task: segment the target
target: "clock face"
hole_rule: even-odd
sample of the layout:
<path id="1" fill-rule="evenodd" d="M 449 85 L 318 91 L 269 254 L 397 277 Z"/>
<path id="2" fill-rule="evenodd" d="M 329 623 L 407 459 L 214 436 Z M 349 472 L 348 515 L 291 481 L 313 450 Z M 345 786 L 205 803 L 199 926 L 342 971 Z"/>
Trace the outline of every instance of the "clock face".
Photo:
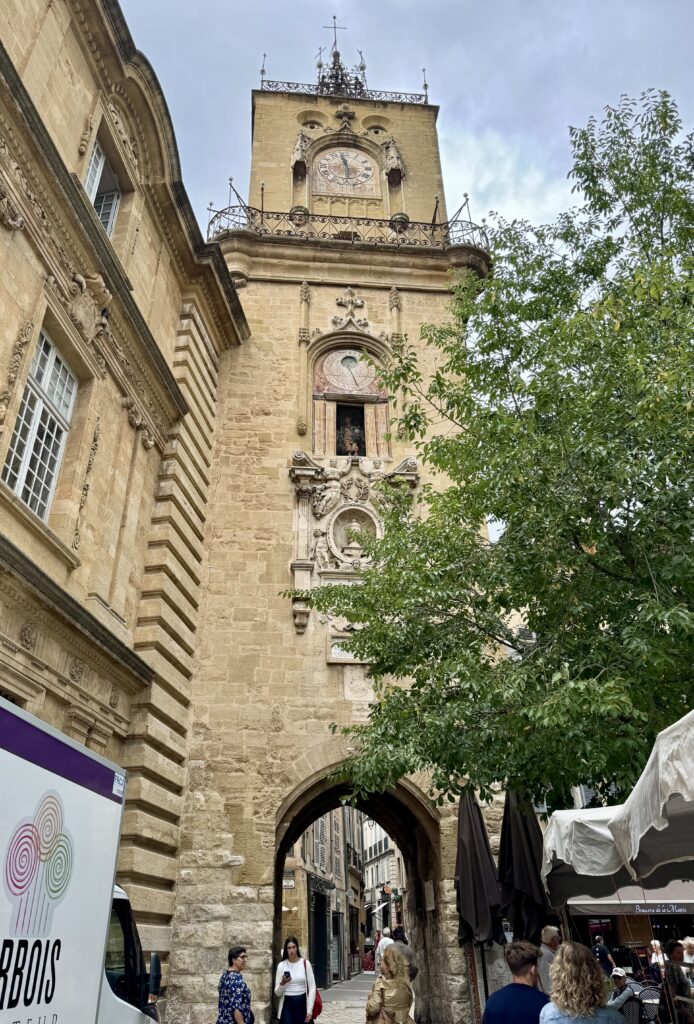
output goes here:
<path id="1" fill-rule="evenodd" d="M 365 184 L 373 178 L 374 168 L 368 157 L 358 150 L 347 148 L 327 150 L 318 158 L 317 167 L 319 175 L 328 182 L 334 185 L 347 186 L 356 186 Z"/>
<path id="2" fill-rule="evenodd" d="M 358 350 L 346 350 L 342 349 L 330 353 L 326 356 L 323 367 L 323 374 L 331 390 L 341 393 L 367 393 L 372 390 L 376 375 L 376 369 L 374 365 L 363 360 Z"/>

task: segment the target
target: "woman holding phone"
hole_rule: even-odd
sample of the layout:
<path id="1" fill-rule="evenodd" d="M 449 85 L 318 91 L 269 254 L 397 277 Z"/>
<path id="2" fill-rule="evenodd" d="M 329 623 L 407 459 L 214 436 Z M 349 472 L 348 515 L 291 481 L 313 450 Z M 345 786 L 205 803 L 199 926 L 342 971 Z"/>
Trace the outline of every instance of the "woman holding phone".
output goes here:
<path id="1" fill-rule="evenodd" d="M 290 935 L 284 942 L 283 957 L 277 967 L 275 981 L 275 994 L 279 999 L 278 1017 L 282 1024 L 308 1024 L 312 1019 L 316 993 L 316 986 L 312 966 L 308 960 L 302 959 L 297 938 Z"/>

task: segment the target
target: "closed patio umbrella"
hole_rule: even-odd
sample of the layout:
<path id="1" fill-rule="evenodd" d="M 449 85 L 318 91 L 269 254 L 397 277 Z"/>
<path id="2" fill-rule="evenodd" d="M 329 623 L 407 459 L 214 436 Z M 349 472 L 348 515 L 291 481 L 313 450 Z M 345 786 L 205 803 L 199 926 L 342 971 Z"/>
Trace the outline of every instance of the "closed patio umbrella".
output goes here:
<path id="1" fill-rule="evenodd" d="M 543 841 L 542 833 L 532 803 L 513 791 L 507 791 L 502 824 L 499 863 L 499 878 L 502 896 L 501 911 L 512 924 L 515 938 L 539 942 L 541 929 L 547 922 L 549 910 L 541 876 Z"/>
<path id="2" fill-rule="evenodd" d="M 455 872 L 456 906 L 459 918 L 458 936 L 460 945 L 470 942 L 482 943 L 492 941 L 504 944 L 505 938 L 501 921 L 499 884 L 486 830 L 479 805 L 472 789 L 468 786 L 460 796 L 458 812 L 457 852 Z"/>

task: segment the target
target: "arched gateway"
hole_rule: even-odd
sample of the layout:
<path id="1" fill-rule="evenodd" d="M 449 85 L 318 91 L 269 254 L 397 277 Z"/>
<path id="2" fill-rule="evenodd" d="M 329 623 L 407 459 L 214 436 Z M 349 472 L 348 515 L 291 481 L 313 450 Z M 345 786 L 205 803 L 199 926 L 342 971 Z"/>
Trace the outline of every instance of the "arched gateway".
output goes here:
<path id="1" fill-rule="evenodd" d="M 345 70 L 337 53 L 316 87 L 267 82 L 253 96 L 253 157 L 249 203 L 221 211 L 212 218 L 209 237 L 219 243 L 237 287 L 253 336 L 220 359 L 218 403 L 202 403 L 185 444 L 201 454 L 200 438 L 213 438 L 213 458 L 199 457 L 200 486 L 207 485 L 204 560 L 189 559 L 189 573 L 202 584 L 200 644 L 191 646 L 193 729 L 185 810 L 182 818 L 167 1010 L 168 1024 L 211 1024 L 217 984 L 229 944 L 247 943 L 256 1017 L 268 1019 L 273 963 L 278 955 L 280 912 L 278 885 L 287 846 L 321 812 L 337 805 L 344 792 L 329 779 L 348 751 L 344 740 L 329 727 L 364 720 L 373 693 L 366 669 L 343 648 L 351 624 L 312 613 L 301 599 L 281 596 L 286 589 L 358 584 L 363 555 L 353 528 L 382 532 L 376 496 L 379 481 L 399 480 L 415 494 L 422 480 L 414 455 L 389 429 L 389 401 L 376 370 L 402 338 L 419 339 L 421 323 L 443 323 L 449 319 L 451 267 L 485 272 L 489 262 L 470 223 L 446 219 L 436 133 L 437 109 L 423 96 L 370 93 L 361 78 Z M 471 1020 L 464 954 L 458 947 L 453 880 L 455 861 L 455 808 L 438 813 L 417 783 L 405 780 L 394 791 L 370 798 L 362 807 L 394 837 L 407 860 L 410 881 L 408 922 L 420 961 L 418 1016 L 438 1024 L 459 1024 Z M 168 499 L 186 511 L 187 494 L 173 486 Z M 181 374 L 193 355 L 181 354 Z M 152 851 L 152 877 L 161 869 Z M 190 539 L 202 524 L 189 521 Z"/>

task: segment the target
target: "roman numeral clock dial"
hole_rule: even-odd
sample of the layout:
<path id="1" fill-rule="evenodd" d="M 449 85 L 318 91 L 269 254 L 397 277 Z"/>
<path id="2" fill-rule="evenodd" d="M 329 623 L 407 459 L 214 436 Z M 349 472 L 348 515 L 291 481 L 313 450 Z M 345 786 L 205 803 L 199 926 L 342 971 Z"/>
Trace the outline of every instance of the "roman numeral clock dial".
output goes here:
<path id="1" fill-rule="evenodd" d="M 373 178 L 374 170 L 370 160 L 363 153 L 353 149 L 331 149 L 322 154 L 318 161 L 318 171 L 322 178 L 334 185 L 347 186 L 355 186 L 364 184 Z"/>

